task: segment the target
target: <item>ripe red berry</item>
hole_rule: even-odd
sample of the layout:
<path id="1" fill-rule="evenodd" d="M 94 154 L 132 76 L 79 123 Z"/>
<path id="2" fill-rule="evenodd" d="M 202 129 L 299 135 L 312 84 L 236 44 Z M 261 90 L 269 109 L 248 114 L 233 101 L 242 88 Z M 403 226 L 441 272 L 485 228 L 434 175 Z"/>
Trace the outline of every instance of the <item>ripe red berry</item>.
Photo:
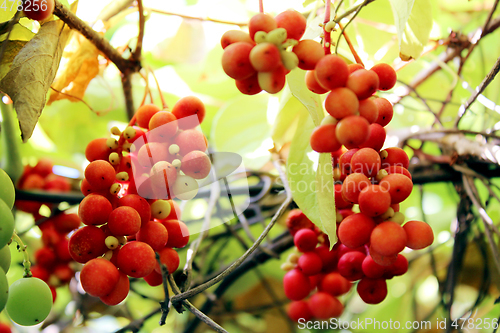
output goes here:
<path id="1" fill-rule="evenodd" d="M 299 251 L 304 252 L 312 251 L 315 249 L 318 242 L 317 236 L 316 234 L 313 230 L 309 229 L 302 229 L 297 232 L 294 237 L 294 242 Z"/>
<path id="2" fill-rule="evenodd" d="M 287 313 L 291 320 L 297 322 L 301 319 L 305 321 L 308 321 L 312 319 L 312 314 L 306 301 L 294 301 L 289 304 L 289 305 L 287 309 Z"/>
<path id="3" fill-rule="evenodd" d="M 24 4 L 23 7 L 26 6 L 23 11 L 26 16 L 30 19 L 34 20 L 41 21 L 48 19 L 53 13 L 55 6 L 55 0 L 43 0 L 41 1 L 33 1 L 34 5 L 38 2 L 38 10 L 35 10 L 36 6 L 31 6 Z"/>
<path id="4" fill-rule="evenodd" d="M 314 317 L 318 319 L 327 319 L 335 317 L 339 317 L 342 313 L 344 308 L 341 302 L 335 297 L 327 293 L 323 292 L 316 292 L 309 300 L 309 307 Z"/>
<path id="5" fill-rule="evenodd" d="M 303 253 L 300 257 L 298 261 L 298 266 L 302 271 L 305 275 L 312 276 L 310 275 L 315 275 L 321 272 L 322 268 L 322 262 L 321 257 L 315 252 L 311 251 L 309 252 Z"/>
<path id="6" fill-rule="evenodd" d="M 416 250 L 426 248 L 432 244 L 434 239 L 434 235 L 431 227 L 427 223 L 420 221 L 409 221 L 402 226 L 407 236 L 407 242 L 406 246 L 412 249 Z"/>
<path id="7" fill-rule="evenodd" d="M 310 281 L 307 276 L 302 273 L 299 269 L 293 269 L 285 274 L 283 281 L 284 289 L 286 297 L 292 300 L 298 301 L 303 299 L 310 293 L 311 289 Z"/>
<path id="8" fill-rule="evenodd" d="M 387 284 L 385 279 L 376 279 L 364 278 L 357 284 L 357 291 L 359 295 L 364 302 L 368 304 L 377 304 L 381 302 L 386 298 L 387 294 Z"/>
<path id="9" fill-rule="evenodd" d="M 388 90 L 392 88 L 395 84 L 397 80 L 397 75 L 394 69 L 389 65 L 385 63 L 379 63 L 372 67 L 370 70 L 375 72 L 377 75 L 379 79 L 379 85 L 378 89 L 381 90 Z"/>

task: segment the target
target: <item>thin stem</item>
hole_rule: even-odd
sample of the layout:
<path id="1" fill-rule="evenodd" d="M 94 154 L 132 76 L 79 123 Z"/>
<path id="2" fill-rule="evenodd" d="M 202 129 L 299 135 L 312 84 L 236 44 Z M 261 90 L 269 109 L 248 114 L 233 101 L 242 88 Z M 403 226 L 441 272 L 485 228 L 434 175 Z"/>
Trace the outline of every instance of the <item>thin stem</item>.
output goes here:
<path id="1" fill-rule="evenodd" d="M 202 227 L 203 229 L 198 238 L 191 244 L 187 254 L 187 260 L 183 271 L 187 278 L 185 286 L 190 287 L 192 278 L 192 267 L 194 259 L 199 250 L 201 243 L 205 240 L 208 235 L 208 233 L 212 216 L 212 213 L 215 208 L 221 193 L 220 188 L 219 182 L 214 182 L 211 186 L 210 196 L 207 209 Z"/>
<path id="2" fill-rule="evenodd" d="M 137 0 L 138 5 L 139 19 L 139 34 L 138 34 L 136 47 L 132 56 L 132 60 L 133 59 L 137 61 L 140 61 L 141 57 L 143 39 L 144 35 L 145 25 L 145 21 L 144 8 L 142 0 Z"/>
<path id="3" fill-rule="evenodd" d="M 124 333 L 130 331 L 134 332 L 138 332 L 142 327 L 144 324 L 144 322 L 155 315 L 160 312 L 160 308 L 156 308 L 149 313 L 143 317 L 139 319 L 133 321 L 127 325 L 116 331 L 113 333 Z"/>
<path id="4" fill-rule="evenodd" d="M 159 323 L 160 327 L 166 323 L 166 319 L 168 315 L 170 307 L 170 298 L 167 280 L 170 275 L 168 269 L 165 264 L 164 264 L 160 261 L 160 257 L 158 253 L 155 253 L 157 262 L 160 266 L 161 271 L 163 288 L 165 295 L 165 301 L 161 302 L 160 301 L 161 317 Z"/>
<path id="5" fill-rule="evenodd" d="M 493 80 L 500 70 L 500 56 L 495 63 L 493 67 L 476 89 L 474 93 L 470 97 L 467 102 L 460 107 L 458 113 L 458 117 L 455 123 L 455 128 L 458 128 L 460 122 L 464 115 L 471 105 L 477 98 L 487 87 Z"/>
<path id="6" fill-rule="evenodd" d="M 208 17 L 202 18 L 204 17 L 198 17 L 187 15 L 172 12 L 151 8 L 145 8 L 149 11 L 157 13 L 166 15 L 177 16 L 183 18 L 196 20 L 203 21 L 207 21 L 224 24 L 232 25 L 236 25 L 240 27 L 248 26 L 248 22 L 237 22 L 229 21 L 214 19 Z"/>
<path id="7" fill-rule="evenodd" d="M 344 1 L 345 0 L 340 0 L 336 8 L 335 9 L 334 14 L 334 18 L 338 17 L 337 16 L 337 14 Z"/>
<path id="8" fill-rule="evenodd" d="M 155 81 L 162 104 L 163 110 L 168 110 L 169 108 L 165 100 L 163 95 L 158 81 L 155 74 L 154 75 L 154 71 L 150 69 L 152 75 Z"/>
<path id="9" fill-rule="evenodd" d="M 366 0 L 361 4 L 359 5 L 354 14 L 347 23 L 341 30 L 341 33 L 340 33 L 335 46 L 335 52 L 337 55 L 338 51 L 338 47 L 340 42 L 341 37 L 344 35 L 345 30 L 349 25 L 355 18 L 358 15 L 362 8 L 374 0 Z M 342 18 L 337 18 L 334 20 L 338 23 L 340 23 L 341 19 Z"/>
<path id="10" fill-rule="evenodd" d="M 122 74 L 122 85 L 125 98 L 125 104 L 127 116 L 130 121 L 134 116 L 135 112 L 135 111 L 133 99 L 132 88 L 131 78 L 131 74 L 128 70 Z"/>
<path id="11" fill-rule="evenodd" d="M 361 64 L 364 68 L 364 65 L 361 59 L 357 53 L 350 39 L 344 29 L 343 25 L 339 22 L 338 25 L 341 30 L 345 40 L 348 45 L 351 52 L 355 59 L 356 63 Z"/>
<path id="12" fill-rule="evenodd" d="M 202 312 L 191 304 L 189 301 L 184 299 L 182 303 L 185 308 L 192 313 L 199 319 L 217 332 L 224 333 L 228 333 L 227 331 Z M 177 295 L 182 295 L 180 290 L 175 281 L 172 275 L 169 275 L 168 280 L 173 292 Z"/>
<path id="13" fill-rule="evenodd" d="M 54 16 L 55 14 L 57 16 L 71 28 L 76 30 L 79 32 L 90 41 L 109 59 L 115 64 L 122 73 L 128 70 L 137 71 L 140 69 L 140 64 L 137 62 L 125 59 L 121 55 L 107 40 L 88 25 L 57 0 L 55 0 Z"/>
<path id="14" fill-rule="evenodd" d="M 14 231 L 12 236 L 12 240 L 16 242 L 18 246 L 18 250 L 22 251 L 23 255 L 23 262 L 24 272 L 23 277 L 32 277 L 32 274 L 30 270 L 31 264 L 29 257 L 29 255 L 27 249 L 27 244 L 26 246 L 18 235 L 16 231 Z"/>
<path id="15" fill-rule="evenodd" d="M 346 11 L 342 14 L 335 18 L 334 21 L 338 23 L 344 18 L 350 15 L 354 12 L 357 12 L 363 7 L 376 0 L 365 0 L 362 4 L 352 7 Z"/>
<path id="16" fill-rule="evenodd" d="M 187 291 L 181 294 L 174 296 L 171 300 L 173 303 L 181 301 L 200 293 L 214 285 L 222 280 L 241 265 L 259 246 L 261 242 L 265 239 L 267 235 L 279 218 L 284 212 L 292 200 L 291 196 L 287 195 L 287 197 L 277 212 L 273 217 L 268 225 L 253 245 L 237 260 L 232 264 L 224 271 L 220 274 L 211 280 L 205 283 Z"/>
<path id="17" fill-rule="evenodd" d="M 263 0 L 259 0 L 259 11 L 260 13 L 264 13 L 263 2 Z"/>
<path id="18" fill-rule="evenodd" d="M 485 210 L 482 204 L 473 192 L 473 187 L 475 187 L 473 178 L 464 174 L 463 176 L 464 189 L 474 205 L 476 206 L 483 222 L 486 235 L 487 236 L 489 245 L 492 252 L 492 257 L 497 273 L 500 273 L 500 256 L 497 245 L 494 241 L 493 236 L 490 229 L 493 224 L 492 220 Z"/>
<path id="19" fill-rule="evenodd" d="M 324 40 L 323 44 L 325 55 L 327 55 L 331 53 L 331 31 L 327 31 L 327 24 L 330 20 L 331 6 L 331 0 L 326 0 L 325 9 L 324 25 L 323 26 Z"/>
<path id="20" fill-rule="evenodd" d="M 104 8 L 99 15 L 97 19 L 103 21 L 107 21 L 133 4 L 134 0 L 114 0 L 105 7 Z"/>

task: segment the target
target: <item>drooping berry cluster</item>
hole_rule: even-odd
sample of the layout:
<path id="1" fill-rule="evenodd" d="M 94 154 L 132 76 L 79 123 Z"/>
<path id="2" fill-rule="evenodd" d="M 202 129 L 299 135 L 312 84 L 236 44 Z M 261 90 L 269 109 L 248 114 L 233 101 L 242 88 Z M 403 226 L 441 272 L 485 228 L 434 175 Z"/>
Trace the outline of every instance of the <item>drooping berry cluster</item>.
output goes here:
<path id="1" fill-rule="evenodd" d="M 156 259 L 155 251 L 170 274 L 179 267 L 179 257 L 174 248 L 185 247 L 189 240 L 188 227 L 180 219 L 180 210 L 174 199 L 189 200 L 196 195 L 198 188 L 197 179 L 206 178 L 211 169 L 210 159 L 205 153 L 207 141 L 204 135 L 195 128 L 203 121 L 205 113 L 204 105 L 198 98 L 190 96 L 180 99 L 171 110 L 163 110 L 152 104 L 141 106 L 137 111 L 131 125 L 122 132 L 117 128 L 112 128 L 111 133 L 119 138 L 95 139 L 87 145 L 86 156 L 90 163 L 85 170 L 85 177 L 80 187 L 85 197 L 80 204 L 78 214 L 85 226 L 77 230 L 69 240 L 69 250 L 72 257 L 78 262 L 85 264 L 80 275 L 82 286 L 88 294 L 98 297 L 108 305 L 118 304 L 127 296 L 130 287 L 128 277 L 143 278 L 149 284 L 154 286 L 162 284 L 161 268 Z"/>
<path id="2" fill-rule="evenodd" d="M 16 187 L 21 190 L 35 190 L 51 192 L 67 192 L 71 190 L 71 185 L 67 178 L 54 174 L 53 171 L 54 164 L 49 158 L 41 158 L 34 167 L 27 165 L 24 168 L 23 174 L 17 183 Z M 22 200 L 16 200 L 15 205 L 17 209 L 33 214 L 35 221 L 42 217 L 39 213 L 40 208 L 44 204 L 52 209 L 53 205 L 49 203 L 44 203 L 36 201 Z"/>
<path id="3" fill-rule="evenodd" d="M 300 41 L 306 29 L 306 20 L 304 16 L 295 10 L 287 10 L 273 18 L 270 14 L 258 13 L 249 20 L 249 33 L 238 30 L 227 31 L 221 38 L 221 44 L 224 51 L 222 59 L 222 66 L 226 74 L 236 80 L 236 86 L 243 93 L 249 95 L 257 94 L 263 90 L 273 94 L 282 90 L 286 82 L 285 78 L 289 71 L 297 67 L 305 70 L 314 69 L 315 63 L 325 54 L 321 44 L 313 40 L 304 40 Z"/>
<path id="4" fill-rule="evenodd" d="M 407 247 L 415 250 L 422 249 L 432 244 L 434 237 L 431 227 L 422 221 L 411 221 L 404 223 L 405 217 L 399 210 L 399 204 L 409 196 L 413 187 L 411 175 L 408 170 L 409 158 L 401 148 L 389 148 L 382 150 L 386 136 L 384 128 L 393 117 L 392 103 L 383 98 L 371 97 L 378 90 L 392 89 L 396 81 L 396 74 L 389 65 L 380 64 L 367 71 L 357 64 L 347 66 L 343 59 L 335 55 L 327 55 L 316 64 L 315 69 L 306 74 L 307 85 L 313 92 L 322 93 L 329 92 L 325 100 L 325 108 L 328 113 L 321 125 L 314 130 L 310 139 L 311 146 L 316 152 L 331 153 L 334 168 L 336 217 L 338 242 L 331 251 L 320 246 L 316 248 L 318 233 L 304 215 L 296 213 L 290 215 L 288 223 L 297 248 L 304 254 L 283 267 L 292 270 L 285 275 L 284 283 L 286 295 L 295 302 L 291 304 L 289 312 L 291 318 L 313 318 L 323 319 L 340 315 L 341 311 L 334 297 L 348 291 L 351 282 L 357 281 L 357 292 L 363 301 L 369 304 L 381 303 L 387 295 L 386 280 L 405 273 L 408 268 L 408 261 L 400 252 Z M 303 301 L 317 285 L 320 296 L 313 297 L 308 301 Z M 359 214 L 352 211 L 356 204 Z M 321 312 L 318 308 L 331 310 Z M 321 308 L 317 298 L 321 299 Z"/>
<path id="5" fill-rule="evenodd" d="M 408 266 L 408 260 L 398 252 L 402 251 L 401 244 L 412 249 L 421 249 L 430 245 L 433 241 L 432 229 L 425 223 L 420 221 L 409 221 L 402 226 L 393 222 L 384 222 L 377 225 L 372 221 L 367 222 L 363 214 L 355 214 L 349 209 L 340 210 L 344 217 L 340 225 L 339 235 L 345 233 L 330 251 L 328 240 L 299 209 L 291 211 L 287 218 L 287 225 L 291 234 L 294 235 L 294 242 L 297 249 L 301 254 L 293 253 L 282 267 L 286 272 L 283 282 L 286 296 L 293 301 L 288 308 L 288 313 L 291 319 L 297 321 L 302 318 L 307 321 L 313 319 L 327 319 L 340 316 L 343 311 L 343 303 L 337 298 L 349 292 L 354 282 L 358 281 L 356 291 L 363 301 L 369 304 L 381 303 L 387 295 L 387 285 L 386 280 L 406 273 Z M 382 255 L 372 249 L 375 243 L 386 255 Z M 367 241 L 366 236 L 368 228 L 372 230 Z M 393 223 L 389 227 L 384 223 Z M 342 243 L 342 238 L 348 242 Z"/>

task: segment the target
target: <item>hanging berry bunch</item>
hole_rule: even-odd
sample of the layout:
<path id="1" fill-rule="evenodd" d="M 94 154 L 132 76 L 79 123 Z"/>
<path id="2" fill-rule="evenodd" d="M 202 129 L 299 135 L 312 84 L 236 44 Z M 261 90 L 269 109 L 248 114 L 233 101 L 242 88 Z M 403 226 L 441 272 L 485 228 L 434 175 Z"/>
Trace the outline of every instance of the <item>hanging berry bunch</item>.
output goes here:
<path id="1" fill-rule="evenodd" d="M 351 208 L 343 208 L 339 214 L 339 240 L 330 251 L 328 239 L 299 209 L 292 210 L 287 217 L 287 225 L 290 232 L 294 237 L 294 242 L 298 252 L 291 254 L 282 268 L 286 271 L 283 281 L 285 294 L 292 302 L 288 308 L 288 314 L 291 319 L 297 321 L 302 318 L 307 321 L 314 318 L 322 320 L 340 316 L 344 308 L 339 297 L 348 293 L 357 280 L 356 292 L 365 303 L 372 304 L 380 303 L 386 298 L 388 290 L 386 280 L 405 274 L 408 269 L 408 261 L 400 252 L 406 247 L 416 250 L 428 247 L 433 241 L 432 229 L 426 223 L 419 221 L 410 221 L 401 226 L 398 222 L 388 221 L 378 223 L 361 213 L 355 214 Z"/>
<path id="2" fill-rule="evenodd" d="M 299 41 L 302 37 L 306 29 L 306 20 L 304 16 L 295 10 L 287 10 L 274 17 L 268 14 L 260 13 L 253 16 L 249 22 L 249 33 L 237 30 L 230 30 L 221 37 L 221 44 L 224 50 L 222 58 L 222 66 L 226 74 L 236 80 L 236 86 L 243 94 L 254 95 L 264 90 L 269 93 L 274 94 L 282 90 L 286 82 L 286 75 L 293 69 L 297 67 L 304 69 L 309 69 L 315 61 L 323 56 L 324 52 L 321 44 L 312 40 Z"/>
<path id="3" fill-rule="evenodd" d="M 80 204 L 78 214 L 85 226 L 77 230 L 69 240 L 69 250 L 72 257 L 78 262 L 85 264 L 80 275 L 82 285 L 86 292 L 101 299 L 105 304 L 114 305 L 122 301 L 129 292 L 129 277 L 142 278 L 149 284 L 154 286 L 162 284 L 161 268 L 156 259 L 155 251 L 170 274 L 179 267 L 179 257 L 174 248 L 185 247 L 189 240 L 189 232 L 186 225 L 180 220 L 180 210 L 174 199 L 188 200 L 194 197 L 198 190 L 197 180 L 207 177 L 211 168 L 210 160 L 206 154 L 207 140 L 196 128 L 203 120 L 205 113 L 204 105 L 198 98 L 190 96 L 180 99 L 171 110 L 162 110 L 154 104 L 141 105 L 127 128 L 122 132 L 116 127 L 110 131 L 116 137 L 96 139 L 89 143 L 86 150 L 86 156 L 90 163 L 85 170 L 85 177 L 80 187 L 85 197 Z"/>

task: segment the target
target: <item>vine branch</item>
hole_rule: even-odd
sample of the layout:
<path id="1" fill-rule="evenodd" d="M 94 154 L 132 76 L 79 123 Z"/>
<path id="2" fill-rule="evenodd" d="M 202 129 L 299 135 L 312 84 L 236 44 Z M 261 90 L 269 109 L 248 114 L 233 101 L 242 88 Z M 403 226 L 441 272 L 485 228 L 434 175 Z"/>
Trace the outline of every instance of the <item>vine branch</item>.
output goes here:
<path id="1" fill-rule="evenodd" d="M 483 92 L 496 76 L 500 70 L 500 56 L 495 63 L 493 67 L 487 75 L 475 90 L 475 91 L 466 102 L 466 103 L 462 105 L 459 109 L 458 113 L 458 117 L 455 122 L 455 128 L 458 128 L 460 122 L 463 117 L 469 108 L 475 101 L 479 95 Z"/>
<path id="2" fill-rule="evenodd" d="M 220 274 L 214 278 L 210 280 L 205 283 L 176 296 L 172 297 L 171 301 L 174 303 L 184 300 L 202 292 L 222 280 L 241 265 L 259 246 L 264 239 L 280 217 L 292 201 L 292 197 L 288 194 L 287 197 L 280 207 L 276 214 L 273 217 L 268 225 L 253 245 L 237 260 L 232 264 L 224 271 Z"/>
<path id="3" fill-rule="evenodd" d="M 71 28 L 79 32 L 96 46 L 109 60 L 113 62 L 122 73 L 129 71 L 136 72 L 140 69 L 140 63 L 134 60 L 130 60 L 123 58 L 121 54 L 101 35 L 90 27 L 89 25 L 79 18 L 66 7 L 57 0 L 55 0 L 54 16 L 55 14 L 57 16 Z"/>

